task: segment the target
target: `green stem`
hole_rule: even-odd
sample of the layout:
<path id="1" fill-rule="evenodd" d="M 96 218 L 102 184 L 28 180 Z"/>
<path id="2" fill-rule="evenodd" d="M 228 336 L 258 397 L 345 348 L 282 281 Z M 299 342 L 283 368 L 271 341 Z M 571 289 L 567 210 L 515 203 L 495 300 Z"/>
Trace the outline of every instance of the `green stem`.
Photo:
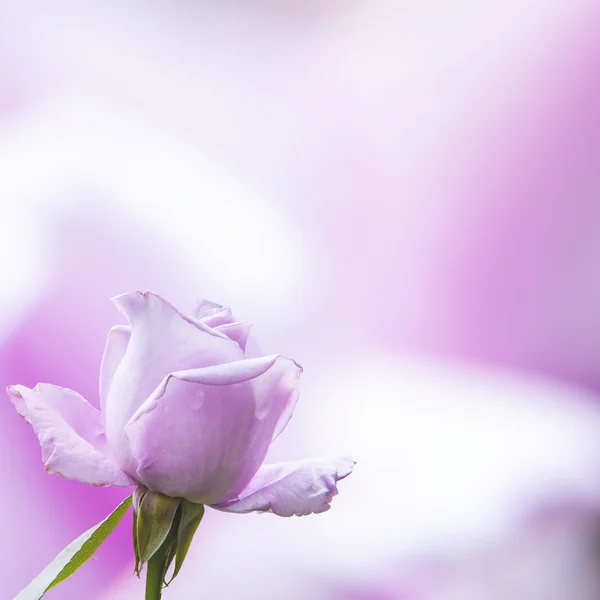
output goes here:
<path id="1" fill-rule="evenodd" d="M 165 571 L 165 561 L 167 557 L 168 549 L 166 544 L 163 544 L 150 559 L 147 564 L 147 566 L 145 600 L 161 600 L 162 596 L 162 590 Z"/>

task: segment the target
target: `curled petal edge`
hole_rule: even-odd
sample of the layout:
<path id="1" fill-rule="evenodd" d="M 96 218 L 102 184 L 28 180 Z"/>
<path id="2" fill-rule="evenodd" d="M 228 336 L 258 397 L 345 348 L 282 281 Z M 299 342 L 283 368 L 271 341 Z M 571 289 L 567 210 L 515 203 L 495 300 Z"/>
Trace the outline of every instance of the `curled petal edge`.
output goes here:
<path id="1" fill-rule="evenodd" d="M 270 355 L 258 358 L 240 360 L 213 366 L 179 371 L 168 374 L 162 381 L 153 393 L 132 416 L 126 427 L 134 423 L 155 408 L 167 389 L 169 381 L 173 378 L 188 382 L 216 386 L 232 385 L 253 379 L 265 373 L 279 360 L 288 360 L 301 370 L 300 366 L 291 359 L 280 355 Z"/>
<path id="2" fill-rule="evenodd" d="M 349 476 L 356 462 L 351 457 L 339 457 L 337 458 L 324 458 L 293 462 L 265 465 L 260 469 L 245 490 L 235 499 L 211 507 L 225 512 L 244 513 L 256 511 L 273 513 L 279 516 L 304 516 L 329 511 L 332 499 L 338 493 L 337 482 Z"/>
<path id="3" fill-rule="evenodd" d="M 202 321 L 181 312 L 169 302 L 157 294 L 148 291 L 144 292 L 137 291 L 135 292 L 130 292 L 116 296 L 111 299 L 116 308 L 125 316 L 132 326 L 133 326 L 141 320 L 153 315 L 162 310 L 167 310 L 178 316 L 186 322 L 203 331 L 213 336 L 228 339 L 226 335 L 209 326 Z"/>

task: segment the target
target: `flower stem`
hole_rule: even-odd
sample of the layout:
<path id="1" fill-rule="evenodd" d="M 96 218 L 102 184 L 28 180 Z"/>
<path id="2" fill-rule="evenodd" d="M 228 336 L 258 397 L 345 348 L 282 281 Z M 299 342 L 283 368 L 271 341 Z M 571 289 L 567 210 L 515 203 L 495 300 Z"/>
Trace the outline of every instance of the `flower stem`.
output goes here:
<path id="1" fill-rule="evenodd" d="M 168 551 L 165 544 L 163 544 L 150 559 L 147 564 L 145 600 L 161 600 L 162 596 L 162 592 L 165 570 L 165 561 Z"/>

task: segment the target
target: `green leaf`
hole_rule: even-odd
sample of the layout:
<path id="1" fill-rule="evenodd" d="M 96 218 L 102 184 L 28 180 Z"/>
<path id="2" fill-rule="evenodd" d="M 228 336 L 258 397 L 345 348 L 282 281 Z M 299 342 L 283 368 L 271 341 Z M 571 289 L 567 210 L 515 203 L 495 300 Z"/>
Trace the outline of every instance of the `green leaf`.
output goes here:
<path id="1" fill-rule="evenodd" d="M 175 569 L 170 581 L 172 581 L 178 574 L 182 566 L 192 541 L 194 535 L 204 515 L 204 506 L 201 504 L 196 504 L 183 499 L 181 500 L 181 519 L 178 530 L 177 551 Z"/>
<path id="2" fill-rule="evenodd" d="M 105 519 L 84 533 L 60 552 L 56 557 L 34 580 L 13 599 L 16 600 L 38 600 L 43 597 L 46 592 L 66 579 L 81 567 L 96 551 L 112 532 L 123 517 L 131 505 L 132 500 L 130 495 Z"/>
<path id="3" fill-rule="evenodd" d="M 147 490 L 141 498 L 137 509 L 136 548 L 139 560 L 142 564 L 147 562 L 161 546 L 167 537 L 180 502 L 180 498 L 173 498 Z"/>

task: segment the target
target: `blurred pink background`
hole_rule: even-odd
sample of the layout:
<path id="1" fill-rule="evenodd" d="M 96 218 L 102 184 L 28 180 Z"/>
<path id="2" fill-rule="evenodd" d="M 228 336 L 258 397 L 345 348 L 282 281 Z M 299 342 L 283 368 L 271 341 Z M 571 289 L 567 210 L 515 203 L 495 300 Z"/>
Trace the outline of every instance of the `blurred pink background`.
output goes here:
<path id="1" fill-rule="evenodd" d="M 207 514 L 181 574 L 164 598 L 367 600 L 592 600 L 600 594 L 597 538 L 600 531 L 600 125 L 600 10 L 593 1 L 419 2 L 365 1 L 222 3 L 218 2 L 45 3 L 0 2 L 0 275 L 0 374 L 4 384 L 44 381 L 76 389 L 96 405 L 99 365 L 108 328 L 121 319 L 107 299 L 130 289 L 152 289 L 185 310 L 203 296 L 232 306 L 240 319 L 255 323 L 254 338 L 265 351 L 287 353 L 305 366 L 298 412 L 273 451 L 273 459 L 351 452 L 359 462 L 327 514 L 285 520 L 269 515 Z M 0 404 L 0 466 L 4 484 L 0 515 L 3 594 L 11 598 L 71 540 L 108 514 L 127 490 L 92 488 L 45 474 L 36 437 L 7 400 Z M 47 597 L 130 600 L 143 597 L 143 584 L 133 576 L 130 522 L 126 519 L 96 557 Z"/>

